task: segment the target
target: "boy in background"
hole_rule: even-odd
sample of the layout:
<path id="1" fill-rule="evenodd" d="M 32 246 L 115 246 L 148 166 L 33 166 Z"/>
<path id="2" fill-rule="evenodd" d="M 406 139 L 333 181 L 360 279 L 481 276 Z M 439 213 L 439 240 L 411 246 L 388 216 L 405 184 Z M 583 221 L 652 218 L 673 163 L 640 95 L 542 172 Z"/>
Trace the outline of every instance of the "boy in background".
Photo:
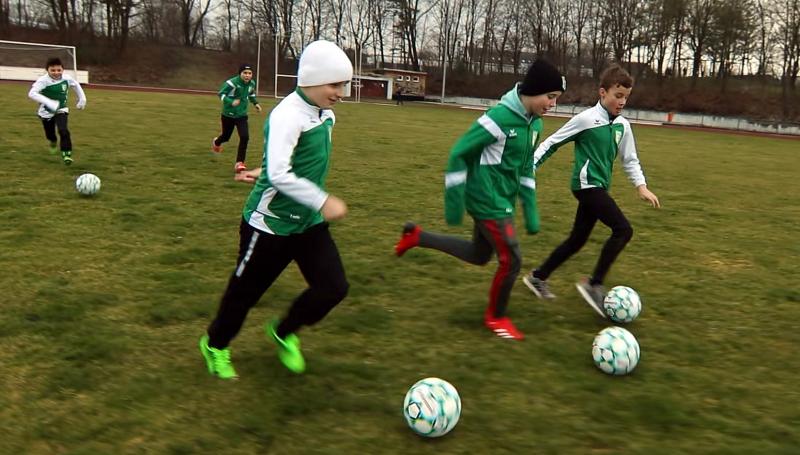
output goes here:
<path id="1" fill-rule="evenodd" d="M 249 64 L 244 64 L 239 67 L 238 75 L 234 76 L 223 83 L 218 93 L 222 102 L 221 124 L 222 132 L 212 140 L 212 152 L 221 153 L 223 149 L 222 144 L 230 140 L 235 126 L 239 137 L 239 141 L 235 166 L 235 174 L 247 169 L 245 163 L 249 137 L 248 114 L 248 104 L 252 102 L 256 110 L 260 113 L 262 109 L 255 96 L 255 83 L 252 68 Z"/>
<path id="2" fill-rule="evenodd" d="M 87 100 L 80 83 L 68 74 L 64 73 L 63 64 L 59 58 L 49 58 L 46 63 L 47 74 L 40 77 L 33 83 L 28 95 L 33 100 L 40 104 L 37 114 L 41 119 L 46 138 L 49 142 L 49 149 L 51 154 L 55 154 L 58 150 L 58 139 L 56 135 L 56 130 L 60 139 L 60 147 L 62 159 L 65 165 L 69 165 L 73 163 L 71 134 L 68 128 L 68 89 L 70 88 L 76 93 L 78 100 L 76 106 L 80 111 L 85 108 Z"/>

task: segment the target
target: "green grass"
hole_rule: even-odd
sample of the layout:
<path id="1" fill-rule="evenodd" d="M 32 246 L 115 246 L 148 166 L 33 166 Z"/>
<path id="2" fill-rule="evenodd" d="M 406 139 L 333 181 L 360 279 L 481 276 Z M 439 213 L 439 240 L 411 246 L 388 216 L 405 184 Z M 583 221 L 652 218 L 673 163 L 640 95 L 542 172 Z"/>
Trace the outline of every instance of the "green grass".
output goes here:
<path id="1" fill-rule="evenodd" d="M 235 261 L 240 210 L 249 188 L 231 181 L 236 139 L 217 157 L 207 150 L 219 124 L 216 97 L 89 90 L 88 110 L 70 115 L 76 162 L 69 168 L 49 153 L 25 85 L 4 84 L 0 150 L 0 363 L 3 367 L 0 420 L 5 424 L 0 453 L 273 453 L 277 454 L 478 453 L 795 453 L 800 444 L 798 333 L 800 290 L 797 283 L 799 206 L 792 191 L 800 174 L 796 141 L 636 126 L 637 143 L 650 186 L 664 204 L 660 211 L 643 204 L 620 172 L 611 191 L 635 227 L 634 239 L 612 269 L 608 284 L 629 284 L 641 293 L 645 311 L 629 328 L 641 343 L 642 359 L 633 375 L 609 378 L 593 366 L 590 353 L 593 336 L 605 326 L 579 299 L 571 283 L 591 269 L 608 230 L 599 227 L 585 248 L 551 278 L 557 302 L 539 303 L 520 282 L 513 291 L 510 314 L 528 337 L 522 344 L 494 338 L 481 324 L 494 265 L 474 267 L 433 251 L 415 250 L 398 260 L 391 253 L 403 221 L 413 219 L 434 230 L 468 237 L 472 226 L 448 227 L 443 223 L 443 170 L 449 148 L 479 112 L 409 104 L 403 107 L 351 103 L 338 107 L 329 190 L 349 203 L 350 216 L 332 227 L 351 283 L 351 295 L 320 324 L 301 333 L 309 370 L 302 376 L 292 376 L 279 363 L 260 326 L 283 311 L 305 284 L 295 266 L 290 267 L 253 310 L 231 350 L 241 380 L 224 383 L 209 376 L 195 344 L 213 315 Z M 570 148 L 558 152 L 538 174 L 542 233 L 521 238 L 525 270 L 535 266 L 568 234 L 576 204 L 568 189 Z M 406 428 L 399 409 L 407 387 L 425 376 L 443 377 L 459 388 L 464 411 L 454 432 L 440 440 L 423 440 Z M 74 179 L 82 172 L 95 172 L 104 182 L 98 197 L 82 198 L 74 190 Z M 250 164 L 259 155 L 261 115 L 251 114 Z M 547 118 L 547 134 L 564 120 Z"/>

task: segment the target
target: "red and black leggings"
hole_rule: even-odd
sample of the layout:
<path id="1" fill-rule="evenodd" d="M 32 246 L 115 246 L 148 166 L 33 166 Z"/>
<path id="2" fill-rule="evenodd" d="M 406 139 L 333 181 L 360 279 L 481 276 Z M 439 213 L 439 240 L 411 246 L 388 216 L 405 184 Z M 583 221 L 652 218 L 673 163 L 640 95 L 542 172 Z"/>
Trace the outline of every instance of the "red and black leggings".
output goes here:
<path id="1" fill-rule="evenodd" d="M 488 263 L 494 252 L 498 259 L 498 266 L 489 293 L 489 301 L 485 317 L 490 318 L 497 318 L 505 315 L 511 290 L 521 269 L 521 252 L 513 224 L 513 219 L 507 218 L 496 220 L 474 220 L 474 226 L 473 237 L 471 241 L 445 235 L 422 231 L 420 235 L 419 246 L 439 250 L 472 264 L 481 265 Z"/>

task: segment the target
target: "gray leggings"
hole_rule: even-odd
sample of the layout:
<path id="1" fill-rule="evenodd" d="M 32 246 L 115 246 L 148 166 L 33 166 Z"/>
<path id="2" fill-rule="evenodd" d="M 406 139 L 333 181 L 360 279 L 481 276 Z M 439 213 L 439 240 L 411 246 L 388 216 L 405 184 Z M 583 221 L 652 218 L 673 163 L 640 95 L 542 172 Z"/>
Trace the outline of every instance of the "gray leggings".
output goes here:
<path id="1" fill-rule="evenodd" d="M 497 220 L 474 220 L 473 239 L 469 241 L 460 238 L 424 231 L 420 233 L 419 246 L 444 252 L 471 264 L 484 265 L 490 261 L 493 252 L 498 256 L 498 266 L 489 292 L 489 304 L 486 311 L 486 317 L 498 318 L 505 315 L 510 294 L 514 283 L 520 271 L 521 263 L 521 254 L 512 219 L 506 218 Z"/>

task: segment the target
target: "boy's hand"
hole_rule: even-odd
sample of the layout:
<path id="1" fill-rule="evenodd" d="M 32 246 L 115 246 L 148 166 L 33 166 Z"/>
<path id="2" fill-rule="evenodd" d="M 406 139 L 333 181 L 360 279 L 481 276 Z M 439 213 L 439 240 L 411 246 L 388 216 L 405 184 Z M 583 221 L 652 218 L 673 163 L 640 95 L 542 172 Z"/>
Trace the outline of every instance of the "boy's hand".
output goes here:
<path id="1" fill-rule="evenodd" d="M 332 221 L 344 218 L 347 212 L 347 206 L 342 200 L 330 194 L 321 208 L 321 214 L 326 221 Z"/>
<path id="2" fill-rule="evenodd" d="M 261 172 L 261 168 L 257 168 L 255 169 L 239 172 L 234 175 L 234 180 L 246 183 L 254 183 L 259 177 Z"/>
<path id="3" fill-rule="evenodd" d="M 81 100 L 83 101 L 78 101 L 76 105 L 77 109 L 82 110 L 85 108 L 86 104 L 86 100 Z"/>
<path id="4" fill-rule="evenodd" d="M 262 108 L 261 108 L 260 104 L 255 104 L 254 106 L 255 108 L 259 113 L 262 112 Z"/>
<path id="5" fill-rule="evenodd" d="M 239 105 L 240 104 L 240 100 L 238 99 L 236 99 L 231 103 L 234 107 Z"/>
<path id="6" fill-rule="evenodd" d="M 660 203 L 656 195 L 649 190 L 648 190 L 646 185 L 641 185 L 637 187 L 637 188 L 640 199 L 647 201 L 655 208 L 660 208 Z"/>

